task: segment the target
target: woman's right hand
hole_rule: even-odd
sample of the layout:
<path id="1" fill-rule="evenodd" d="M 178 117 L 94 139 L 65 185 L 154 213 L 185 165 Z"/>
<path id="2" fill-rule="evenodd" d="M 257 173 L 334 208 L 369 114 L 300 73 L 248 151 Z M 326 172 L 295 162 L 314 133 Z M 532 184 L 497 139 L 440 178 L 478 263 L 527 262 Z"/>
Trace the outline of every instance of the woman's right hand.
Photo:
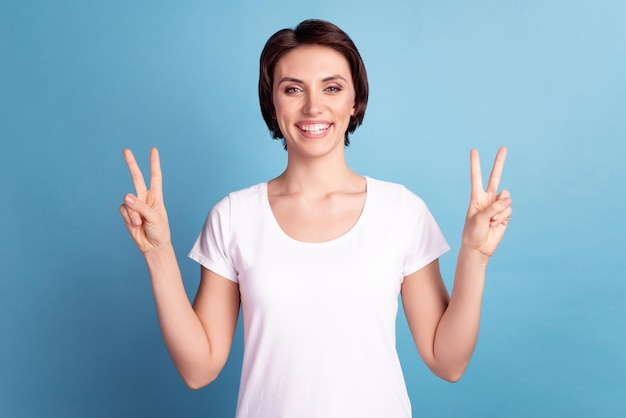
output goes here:
<path id="1" fill-rule="evenodd" d="M 158 151 L 156 148 L 152 148 L 150 154 L 150 189 L 147 189 L 143 175 L 131 151 L 127 148 L 123 151 L 125 160 L 130 172 L 135 189 L 137 195 L 127 194 L 124 199 L 124 203 L 120 207 L 120 212 L 125 222 L 130 235 L 141 252 L 145 255 L 149 252 L 170 243 L 170 231 L 162 193 L 162 176 Z"/>

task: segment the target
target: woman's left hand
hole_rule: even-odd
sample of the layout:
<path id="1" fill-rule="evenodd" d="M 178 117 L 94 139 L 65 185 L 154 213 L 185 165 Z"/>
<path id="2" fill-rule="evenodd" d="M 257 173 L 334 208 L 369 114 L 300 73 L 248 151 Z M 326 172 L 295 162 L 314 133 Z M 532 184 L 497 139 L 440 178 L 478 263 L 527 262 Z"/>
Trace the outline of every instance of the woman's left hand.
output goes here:
<path id="1" fill-rule="evenodd" d="M 481 169 L 478 151 L 473 149 L 470 154 L 471 184 L 471 196 L 461 243 L 469 249 L 476 251 L 488 259 L 494 253 L 506 230 L 512 211 L 510 193 L 504 189 L 498 194 L 498 189 L 507 152 L 506 147 L 501 147 L 498 152 L 491 173 L 486 192 L 483 188 Z"/>

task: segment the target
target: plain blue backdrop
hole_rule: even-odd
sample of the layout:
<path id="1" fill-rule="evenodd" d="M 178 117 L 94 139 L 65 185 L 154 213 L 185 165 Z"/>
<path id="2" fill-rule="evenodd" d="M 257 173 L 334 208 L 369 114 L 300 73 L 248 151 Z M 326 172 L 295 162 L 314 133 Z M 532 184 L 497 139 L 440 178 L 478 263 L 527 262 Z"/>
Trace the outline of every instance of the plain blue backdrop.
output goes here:
<path id="1" fill-rule="evenodd" d="M 271 140 L 260 114 L 256 92 L 259 53 L 268 37 L 278 29 L 292 27 L 307 17 L 331 20 L 349 33 L 361 51 L 369 74 L 372 95 L 363 126 L 357 131 L 347 152 L 351 166 L 361 174 L 405 184 L 428 203 L 454 250 L 440 260 L 448 287 L 451 283 L 469 192 L 469 149 L 479 148 L 487 172 L 499 145 L 510 147 L 502 185 L 513 192 L 514 214 L 507 236 L 489 266 L 480 339 L 472 362 L 460 383 L 448 384 L 431 375 L 418 358 L 401 312 L 398 319 L 398 343 L 415 417 L 617 417 L 626 414 L 625 196 L 626 163 L 626 2 L 619 0 L 444 1 L 376 0 L 266 1 L 72 1 L 0 0 L 0 417 L 228 417 L 234 414 L 242 353 L 242 334 L 239 328 L 229 362 L 217 381 L 200 391 L 189 391 L 178 376 L 161 340 L 145 263 L 128 236 L 117 210 L 125 193 L 134 191 L 120 151 L 131 146 L 146 171 L 149 146 L 161 148 L 165 195 L 175 244 L 190 298 L 198 285 L 199 267 L 186 257 L 210 207 L 227 192 L 272 178 L 283 170 L 286 156 L 279 142 Z"/>

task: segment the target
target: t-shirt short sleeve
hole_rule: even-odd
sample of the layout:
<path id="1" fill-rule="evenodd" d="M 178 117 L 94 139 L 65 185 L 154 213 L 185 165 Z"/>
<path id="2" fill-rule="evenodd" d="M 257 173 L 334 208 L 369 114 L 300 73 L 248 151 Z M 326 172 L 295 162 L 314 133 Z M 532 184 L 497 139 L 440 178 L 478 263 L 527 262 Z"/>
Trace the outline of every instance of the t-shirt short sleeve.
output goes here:
<path id="1" fill-rule="evenodd" d="M 407 202 L 405 215 L 407 220 L 410 220 L 408 231 L 410 231 L 408 250 L 405 257 L 403 269 L 403 274 L 405 277 L 417 271 L 450 250 L 450 248 L 443 234 L 430 211 L 422 199 L 406 189 L 405 198 Z"/>
<path id="2" fill-rule="evenodd" d="M 230 208 L 230 198 L 227 196 L 215 205 L 210 211 L 203 227 L 199 235 L 188 256 L 199 263 L 204 267 L 225 278 L 234 282 L 238 282 L 238 274 L 235 268 L 229 251 L 230 241 L 230 223 L 231 219 Z"/>

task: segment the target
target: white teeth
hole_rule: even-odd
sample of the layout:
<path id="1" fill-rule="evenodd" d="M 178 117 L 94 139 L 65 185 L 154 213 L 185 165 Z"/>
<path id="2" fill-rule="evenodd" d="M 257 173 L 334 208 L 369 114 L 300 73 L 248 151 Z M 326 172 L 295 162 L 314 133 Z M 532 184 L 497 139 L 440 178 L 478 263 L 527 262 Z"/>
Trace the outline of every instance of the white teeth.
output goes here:
<path id="1" fill-rule="evenodd" d="M 324 131 L 329 128 L 330 125 L 326 124 L 316 124 L 312 125 L 304 125 L 300 126 L 300 129 L 306 132 L 314 134 L 318 134 L 323 132 Z"/>

